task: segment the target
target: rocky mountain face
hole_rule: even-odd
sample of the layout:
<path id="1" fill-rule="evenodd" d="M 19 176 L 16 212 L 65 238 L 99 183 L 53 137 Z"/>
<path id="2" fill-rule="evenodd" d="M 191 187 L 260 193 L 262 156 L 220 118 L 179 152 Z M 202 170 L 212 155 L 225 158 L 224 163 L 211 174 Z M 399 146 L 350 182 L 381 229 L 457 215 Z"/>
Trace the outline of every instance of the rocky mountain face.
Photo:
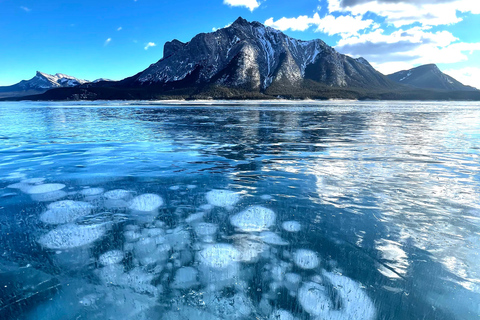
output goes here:
<path id="1" fill-rule="evenodd" d="M 275 83 L 297 87 L 302 85 L 306 78 L 330 87 L 387 88 L 395 87 L 392 83 L 376 70 L 364 59 L 353 59 L 337 52 L 321 40 L 304 41 L 291 38 L 279 31 L 256 22 L 251 23 L 239 17 L 231 26 L 209 33 L 201 33 L 187 43 L 174 40 L 165 44 L 163 58 L 136 76 L 134 83 L 140 85 L 164 84 L 178 82 L 189 78 L 197 85 L 207 83 L 224 87 L 242 88 L 253 91 L 264 92 Z"/>
<path id="2" fill-rule="evenodd" d="M 464 85 L 453 78 L 445 74 L 434 64 L 427 64 L 409 70 L 405 70 L 394 73 L 387 76 L 390 79 L 399 83 L 418 88 L 439 90 L 456 91 L 478 91 L 475 88 Z"/>
<path id="3" fill-rule="evenodd" d="M 68 75 L 58 73 L 54 75 L 51 75 L 37 71 L 36 75 L 32 79 L 28 80 L 23 80 L 16 84 L 11 86 L 6 86 L 0 87 L 0 97 L 20 96 L 24 96 L 32 94 L 37 94 L 45 92 L 50 89 L 54 88 L 67 87 L 73 87 L 87 83 L 89 81 L 78 79 Z"/>

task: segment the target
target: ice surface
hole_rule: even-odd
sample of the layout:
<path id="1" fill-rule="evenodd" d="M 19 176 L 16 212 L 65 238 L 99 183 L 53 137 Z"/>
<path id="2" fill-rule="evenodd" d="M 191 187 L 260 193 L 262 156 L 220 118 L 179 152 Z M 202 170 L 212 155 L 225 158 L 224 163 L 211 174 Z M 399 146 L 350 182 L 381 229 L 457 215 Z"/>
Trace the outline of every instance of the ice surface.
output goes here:
<path id="1" fill-rule="evenodd" d="M 295 221 L 286 221 L 282 223 L 282 227 L 285 231 L 290 232 L 299 232 L 301 229 L 301 225 L 299 222 Z"/>
<path id="2" fill-rule="evenodd" d="M 206 195 L 206 198 L 209 204 L 214 205 L 212 206 L 227 207 L 232 207 L 240 201 L 240 196 L 237 192 L 226 190 L 215 190 L 217 189 L 209 191 Z"/>
<path id="3" fill-rule="evenodd" d="M 39 238 L 38 242 L 43 246 L 50 249 L 56 249 L 58 250 L 74 248 L 88 245 L 96 241 L 105 235 L 106 231 L 106 226 L 102 224 L 98 225 L 85 225 L 65 224 L 67 225 L 62 225 L 44 235 Z"/>
<path id="4" fill-rule="evenodd" d="M 270 228 L 275 222 L 276 217 L 275 213 L 271 210 L 267 208 L 260 206 L 252 206 L 247 209 L 231 217 L 230 220 L 231 224 L 241 231 L 246 232 L 258 232 L 266 230 Z"/>
<path id="5" fill-rule="evenodd" d="M 306 249 L 299 249 L 294 252 L 293 256 L 293 260 L 296 265 L 303 269 L 313 269 L 317 267 L 319 265 L 320 261 L 317 254 L 314 252 L 310 250 Z"/>
<path id="6" fill-rule="evenodd" d="M 89 214 L 94 208 L 92 205 L 86 202 L 69 200 L 65 200 L 52 203 L 47 206 L 48 210 L 40 215 L 40 220 L 47 224 L 62 224 L 72 222 L 81 217 Z"/>

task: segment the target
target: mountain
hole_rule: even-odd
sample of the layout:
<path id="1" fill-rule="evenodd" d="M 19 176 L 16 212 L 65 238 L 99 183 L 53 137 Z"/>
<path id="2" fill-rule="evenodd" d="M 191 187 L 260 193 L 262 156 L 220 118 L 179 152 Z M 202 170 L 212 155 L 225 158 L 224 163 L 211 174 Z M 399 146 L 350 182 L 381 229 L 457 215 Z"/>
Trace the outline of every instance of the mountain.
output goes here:
<path id="1" fill-rule="evenodd" d="M 54 88 L 65 87 L 72 87 L 88 83 L 88 81 L 78 79 L 74 77 L 63 74 L 58 73 L 54 75 L 51 75 L 37 71 L 36 75 L 32 79 L 28 80 L 23 80 L 18 83 L 14 85 L 0 87 L 0 97 L 11 97 L 15 96 L 17 97 L 43 93 L 50 89 Z"/>
<path id="2" fill-rule="evenodd" d="M 472 87 L 464 85 L 450 76 L 445 74 L 434 64 L 427 64 L 409 70 L 405 70 L 394 73 L 387 76 L 390 79 L 399 83 L 418 88 L 438 90 L 457 91 L 479 91 Z"/>
<path id="3" fill-rule="evenodd" d="M 96 83 L 86 83 L 75 87 L 52 89 L 41 95 L 32 96 L 27 99 L 44 100 L 90 100 L 179 99 L 271 99 L 279 97 L 294 99 L 328 99 L 332 98 L 343 99 L 480 99 L 480 93 L 467 94 L 455 91 L 447 94 L 425 89 L 415 89 L 391 80 L 376 70 L 363 58 L 354 58 L 341 54 L 321 40 L 302 41 L 290 37 L 275 29 L 265 26 L 258 22 L 249 22 L 240 17 L 231 26 L 209 33 L 200 33 L 186 43 L 176 40 L 165 43 L 163 58 L 137 74 L 120 81 L 100 81 Z"/>

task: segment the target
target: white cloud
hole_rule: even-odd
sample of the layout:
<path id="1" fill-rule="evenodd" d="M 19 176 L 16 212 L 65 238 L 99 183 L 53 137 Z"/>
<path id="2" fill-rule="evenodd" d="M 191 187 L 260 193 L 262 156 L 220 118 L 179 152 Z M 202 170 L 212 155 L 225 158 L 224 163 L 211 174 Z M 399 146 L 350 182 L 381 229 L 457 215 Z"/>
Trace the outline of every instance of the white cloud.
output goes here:
<path id="1" fill-rule="evenodd" d="M 151 47 L 155 47 L 157 45 L 153 42 L 149 42 L 144 48 L 146 50 L 147 50 Z"/>
<path id="2" fill-rule="evenodd" d="M 330 12 L 349 12 L 355 15 L 362 15 L 368 12 L 374 13 L 385 18 L 387 23 L 392 24 L 397 27 L 408 25 L 418 22 L 425 26 L 430 26 L 454 24 L 462 20 L 461 18 L 457 16 L 457 11 L 464 12 L 470 12 L 474 14 L 480 14 L 480 7 L 477 0 L 329 0 L 328 8 Z"/>
<path id="3" fill-rule="evenodd" d="M 346 37 L 358 34 L 358 31 L 366 29 L 375 24 L 372 19 L 364 20 L 363 21 L 362 16 L 353 16 L 349 15 L 336 17 L 332 15 L 328 15 L 320 19 L 319 13 L 315 13 L 312 17 L 304 16 L 300 16 L 296 18 L 286 18 L 284 17 L 276 21 L 270 18 L 265 21 L 265 25 L 284 31 L 290 29 L 293 31 L 304 31 L 312 26 L 316 26 L 316 32 L 322 32 L 329 35 L 342 34 L 343 37 Z"/>
<path id="4" fill-rule="evenodd" d="M 423 64 L 432 63 L 454 63 L 468 60 L 468 54 L 476 51 L 480 51 L 480 43 L 463 43 L 451 33 L 447 31 L 430 32 L 428 27 L 414 27 L 406 30 L 400 29 L 387 35 L 383 29 L 377 29 L 372 32 L 346 38 L 340 40 L 335 48 L 340 52 L 356 57 L 362 56 L 368 60 L 376 68 L 382 73 L 387 74 Z"/>
<path id="5" fill-rule="evenodd" d="M 260 3 L 256 0 L 224 0 L 223 3 L 232 6 L 242 6 L 248 8 L 251 12 L 260 6 Z"/>
<path id="6" fill-rule="evenodd" d="M 466 85 L 469 85 L 477 88 L 480 89 L 480 68 L 476 67 L 465 67 L 467 68 L 457 69 L 450 69 L 443 72 L 451 76 L 462 83 Z"/>
<path id="7" fill-rule="evenodd" d="M 219 28 L 213 27 L 212 30 L 214 32 L 218 30 L 223 29 L 221 28 Z M 230 24 L 225 25 L 223 28 L 227 28 L 227 27 L 231 26 L 232 23 L 228 23 Z"/>
<path id="8" fill-rule="evenodd" d="M 24 10 L 25 12 L 29 12 L 32 10 L 29 8 L 24 6 L 20 6 L 20 9 Z"/>
<path id="9" fill-rule="evenodd" d="M 117 30 L 117 31 L 121 31 L 123 28 L 122 27 L 118 27 Z"/>
<path id="10" fill-rule="evenodd" d="M 107 46 L 112 40 L 112 38 L 108 38 L 104 43 L 104 46 Z"/>

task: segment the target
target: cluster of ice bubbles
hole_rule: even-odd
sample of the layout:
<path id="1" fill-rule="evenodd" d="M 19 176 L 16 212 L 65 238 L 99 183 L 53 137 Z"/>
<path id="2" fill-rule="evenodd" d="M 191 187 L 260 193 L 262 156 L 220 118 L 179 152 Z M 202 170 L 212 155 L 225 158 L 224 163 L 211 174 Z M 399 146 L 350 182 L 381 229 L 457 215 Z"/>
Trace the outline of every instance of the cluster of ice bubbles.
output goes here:
<path id="1" fill-rule="evenodd" d="M 295 248 L 295 237 L 304 228 L 299 221 L 279 221 L 274 211 L 260 204 L 241 207 L 242 194 L 228 190 L 210 190 L 203 198 L 205 203 L 197 206 L 195 210 L 184 215 L 177 214 L 175 225 L 169 227 L 159 214 L 165 203 L 160 195 L 149 193 L 137 195 L 134 191 L 117 189 L 106 191 L 102 188 L 87 188 L 71 193 L 64 191 L 65 185 L 57 183 L 44 183 L 44 179 L 29 179 L 9 186 L 31 195 L 33 200 L 49 202 L 39 218 L 47 230 L 38 239 L 39 244 L 52 252 L 53 258 L 59 266 L 70 270 L 94 265 L 94 270 L 89 269 L 95 279 L 88 284 L 95 290 L 78 294 L 78 305 L 88 311 L 91 319 L 97 312 L 98 318 L 147 319 L 160 314 L 160 319 L 279 319 L 283 320 L 304 319 L 374 319 L 376 314 L 374 304 L 360 284 L 336 271 L 327 271 L 328 267 L 316 251 L 306 248 Z M 113 227 L 120 227 L 123 243 L 95 254 L 94 246 L 107 237 Z M 125 220 L 102 219 L 97 212 L 103 210 L 124 211 Z M 280 292 L 286 292 L 300 307 L 290 308 L 277 302 Z M 170 192 L 179 192 L 179 188 L 169 188 Z M 272 199 L 262 196 L 258 202 Z M 194 186 L 188 184 L 187 189 L 192 190 Z"/>

